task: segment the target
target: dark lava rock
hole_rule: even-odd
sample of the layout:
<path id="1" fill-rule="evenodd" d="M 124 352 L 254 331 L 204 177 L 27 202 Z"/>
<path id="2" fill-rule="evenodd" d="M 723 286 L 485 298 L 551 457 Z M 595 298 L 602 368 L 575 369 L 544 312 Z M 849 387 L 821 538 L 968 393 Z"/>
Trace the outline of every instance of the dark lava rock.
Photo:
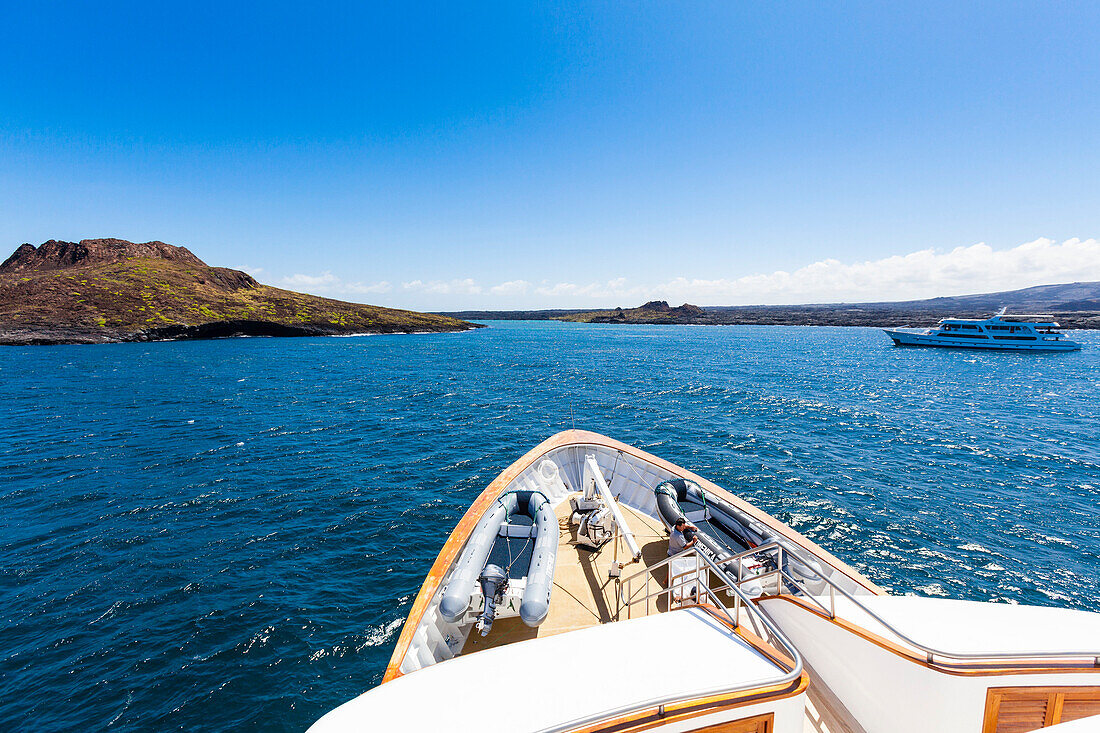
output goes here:
<path id="1" fill-rule="evenodd" d="M 0 273 L 12 273 L 53 270 L 118 262 L 132 257 L 162 259 L 206 268 L 205 263 L 184 247 L 170 245 L 159 241 L 136 243 L 114 238 L 86 239 L 76 243 L 54 240 L 50 240 L 37 247 L 27 243 L 22 244 L 11 256 L 0 265 Z"/>

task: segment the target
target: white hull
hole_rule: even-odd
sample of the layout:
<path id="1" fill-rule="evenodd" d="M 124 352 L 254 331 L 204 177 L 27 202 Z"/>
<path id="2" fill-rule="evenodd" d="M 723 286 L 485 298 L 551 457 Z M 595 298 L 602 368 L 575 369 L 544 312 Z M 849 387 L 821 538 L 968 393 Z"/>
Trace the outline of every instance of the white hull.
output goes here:
<path id="1" fill-rule="evenodd" d="M 699 476 L 638 449 L 592 432 L 560 432 L 519 459 L 486 487 L 451 534 L 413 604 L 381 686 L 333 710 L 314 725 L 314 733 L 359 733 L 400 719 L 413 729 L 457 731 L 507 730 L 528 733 L 612 733 L 727 731 L 746 733 L 1001 733 L 1031 730 L 1100 715 L 1100 614 L 1074 610 L 890 595 L 817 545 L 761 510 Z M 554 507 L 560 533 L 549 615 L 534 629 L 503 613 L 488 636 L 478 636 L 471 615 L 451 623 L 438 610 L 484 517 L 513 491 L 538 492 Z M 677 478 L 693 482 L 716 502 L 695 521 L 727 505 L 744 514 L 742 527 L 765 539 L 733 557 L 739 566 L 732 574 L 692 547 L 672 557 L 658 486 Z M 593 482 L 615 502 L 616 536 L 597 550 L 581 546 L 574 499 L 590 496 Z M 763 574 L 742 574 L 745 558 L 766 562 Z M 484 597 L 474 588 L 469 603 L 476 608 Z"/>
<path id="2" fill-rule="evenodd" d="M 912 346 L 1010 351 L 1028 351 L 1063 352 L 1079 350 L 1081 345 L 1067 340 L 1054 340 L 1023 343 L 971 338 L 942 334 L 919 333 L 894 329 L 884 329 L 885 333 L 890 337 L 896 346 Z"/>

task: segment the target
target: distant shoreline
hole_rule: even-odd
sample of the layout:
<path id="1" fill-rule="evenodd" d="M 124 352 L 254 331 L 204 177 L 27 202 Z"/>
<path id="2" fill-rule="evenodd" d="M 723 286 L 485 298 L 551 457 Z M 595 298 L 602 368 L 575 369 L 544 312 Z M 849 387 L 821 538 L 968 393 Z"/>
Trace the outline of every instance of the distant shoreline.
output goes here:
<path id="1" fill-rule="evenodd" d="M 554 321 L 606 324 L 645 325 L 763 325 L 858 327 L 890 328 L 895 327 L 930 327 L 942 318 L 987 318 L 993 310 L 921 310 L 871 311 L 845 307 L 834 310 L 820 307 L 800 308 L 776 307 L 771 313 L 749 308 L 743 313 L 716 312 L 704 307 L 705 316 L 690 318 L 647 318 L 643 317 L 616 319 L 610 317 L 576 318 L 592 311 L 546 312 L 533 311 L 468 311 L 439 313 L 437 314 L 469 321 Z M 1100 330 L 1100 311 L 1058 312 L 1047 310 L 1064 329 L 1081 330 Z"/>
<path id="2" fill-rule="evenodd" d="M 1001 308 L 1007 308 L 1009 314 L 1049 314 L 1066 329 L 1100 330 L 1100 282 L 1078 282 L 1037 286 L 1014 291 L 946 297 L 914 301 L 783 305 L 711 306 L 701 307 L 689 304 L 673 307 L 664 301 L 654 301 L 632 308 L 596 309 L 555 309 L 503 311 L 477 310 L 443 312 L 435 314 L 465 320 L 555 320 L 592 323 L 615 323 L 649 325 L 787 325 L 809 326 L 922 327 L 933 325 L 942 318 L 986 318 Z"/>

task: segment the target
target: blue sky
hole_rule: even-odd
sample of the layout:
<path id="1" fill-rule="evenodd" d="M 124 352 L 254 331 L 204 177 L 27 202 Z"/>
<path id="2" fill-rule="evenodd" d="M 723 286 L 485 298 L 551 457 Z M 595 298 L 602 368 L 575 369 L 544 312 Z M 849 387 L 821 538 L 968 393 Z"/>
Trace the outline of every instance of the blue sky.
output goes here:
<path id="1" fill-rule="evenodd" d="M 0 37 L 0 249 L 24 242 L 109 236 L 184 244 L 209 263 L 249 269 L 264 282 L 353 300 L 427 309 L 632 305 L 654 297 L 708 304 L 920 297 L 1100 277 L 1100 9 L 1093 3 L 754 4 L 716 3 L 482 4 L 155 4 L 20 3 L 6 6 Z"/>

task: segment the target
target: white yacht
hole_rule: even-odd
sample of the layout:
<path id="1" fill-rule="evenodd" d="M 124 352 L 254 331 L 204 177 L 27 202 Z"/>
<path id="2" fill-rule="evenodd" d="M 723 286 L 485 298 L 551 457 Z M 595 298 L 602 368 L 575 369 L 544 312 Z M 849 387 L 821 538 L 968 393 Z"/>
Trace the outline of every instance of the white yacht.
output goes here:
<path id="1" fill-rule="evenodd" d="M 448 538 L 413 603 L 380 686 L 332 710 L 310 728 L 316 733 L 381 730 L 486 731 L 781 733 L 1008 733 L 1051 727 L 1055 733 L 1098 729 L 1100 710 L 1100 614 L 1066 609 L 889 595 L 866 577 L 786 525 L 700 476 L 631 446 L 592 432 L 569 430 L 547 439 L 500 474 L 475 501 Z M 684 517 L 696 527 L 695 543 L 670 556 L 669 529 Z"/>
<path id="2" fill-rule="evenodd" d="M 1006 315 L 1003 307 L 998 313 L 985 320 L 945 318 L 940 320 L 934 328 L 922 330 L 902 328 L 884 330 L 897 346 L 920 346 L 985 349 L 1039 351 L 1073 351 L 1081 348 L 1079 344 L 1069 340 L 1059 331 L 1060 325 L 1049 315 Z"/>

